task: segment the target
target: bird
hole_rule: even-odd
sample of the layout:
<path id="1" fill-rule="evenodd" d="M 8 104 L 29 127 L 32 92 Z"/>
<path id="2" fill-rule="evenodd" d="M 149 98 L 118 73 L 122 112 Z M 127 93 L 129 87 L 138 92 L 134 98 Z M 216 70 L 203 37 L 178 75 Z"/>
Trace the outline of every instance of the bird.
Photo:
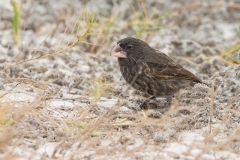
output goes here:
<path id="1" fill-rule="evenodd" d="M 118 62 L 120 67 L 121 74 L 127 83 L 137 90 L 145 93 L 150 96 L 149 98 L 142 103 L 139 107 L 142 109 L 146 109 L 146 105 L 151 99 L 155 99 L 157 97 L 163 97 L 167 99 L 167 104 L 166 102 L 165 107 L 170 106 L 175 93 L 184 88 L 195 85 L 197 83 L 203 83 L 199 78 L 189 71 L 185 69 L 171 58 L 165 54 L 149 46 L 145 41 L 135 38 L 131 37 L 127 37 L 118 41 L 116 45 L 111 52 L 111 56 L 118 58 Z"/>

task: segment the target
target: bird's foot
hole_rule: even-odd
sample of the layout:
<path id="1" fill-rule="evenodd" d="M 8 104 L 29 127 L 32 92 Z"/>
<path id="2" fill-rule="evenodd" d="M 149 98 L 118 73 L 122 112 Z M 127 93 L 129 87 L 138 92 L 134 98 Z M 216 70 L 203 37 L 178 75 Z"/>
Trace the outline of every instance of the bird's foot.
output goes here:
<path id="1" fill-rule="evenodd" d="M 149 98 L 148 99 L 141 103 L 139 107 L 144 110 L 147 110 L 148 109 L 148 105 L 155 106 L 151 108 L 155 108 L 155 109 L 159 107 L 158 105 L 157 107 L 155 103 L 155 105 L 151 104 L 148 104 L 150 100 L 157 98 L 153 96 Z M 159 108 L 169 108 L 167 107 L 171 106 L 171 101 L 172 103 L 173 96 L 169 97 L 167 97 L 166 100 L 167 100 L 166 104 L 162 107 Z"/>
<path id="2" fill-rule="evenodd" d="M 173 97 L 167 97 L 166 99 L 167 101 L 165 105 L 164 104 L 164 108 L 166 108 L 170 106 L 172 101 Z"/>
<path id="3" fill-rule="evenodd" d="M 139 106 L 139 108 L 144 109 L 142 110 L 147 110 L 148 109 L 147 102 L 146 101 L 142 102 Z"/>
<path id="4" fill-rule="evenodd" d="M 141 103 L 139 107 L 144 110 L 147 110 L 148 108 L 148 104 L 147 103 L 151 100 L 156 98 L 157 97 L 153 96 L 149 98 L 148 99 Z"/>

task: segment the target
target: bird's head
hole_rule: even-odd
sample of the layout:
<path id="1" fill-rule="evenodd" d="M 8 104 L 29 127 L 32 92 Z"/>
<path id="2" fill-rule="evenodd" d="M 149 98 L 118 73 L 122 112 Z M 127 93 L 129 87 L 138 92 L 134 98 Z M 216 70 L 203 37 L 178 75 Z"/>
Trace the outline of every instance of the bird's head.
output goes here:
<path id="1" fill-rule="evenodd" d="M 126 37 L 128 38 L 121 39 L 121 40 L 117 42 L 117 44 L 113 49 L 111 53 L 111 56 L 116 57 L 120 59 L 129 58 L 143 58 L 146 54 L 147 52 L 145 51 L 151 49 L 151 47 L 145 42 L 139 39 L 134 38 L 130 37 Z"/>

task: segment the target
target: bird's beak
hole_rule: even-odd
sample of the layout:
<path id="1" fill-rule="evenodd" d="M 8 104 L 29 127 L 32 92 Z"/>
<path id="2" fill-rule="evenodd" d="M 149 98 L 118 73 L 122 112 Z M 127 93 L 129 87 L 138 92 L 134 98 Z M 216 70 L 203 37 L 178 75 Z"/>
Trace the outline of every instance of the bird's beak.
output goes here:
<path id="1" fill-rule="evenodd" d="M 126 56 L 126 52 L 124 51 L 123 50 L 118 43 L 113 49 L 111 53 L 111 56 L 119 58 L 128 58 Z"/>

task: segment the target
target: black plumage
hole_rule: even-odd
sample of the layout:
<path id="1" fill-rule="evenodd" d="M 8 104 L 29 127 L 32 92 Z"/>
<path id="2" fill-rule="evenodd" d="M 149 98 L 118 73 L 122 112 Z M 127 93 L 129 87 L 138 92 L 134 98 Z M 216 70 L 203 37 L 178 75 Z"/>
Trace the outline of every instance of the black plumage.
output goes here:
<path id="1" fill-rule="evenodd" d="M 165 97 L 171 101 L 171 97 L 177 92 L 181 89 L 188 87 L 196 83 L 202 83 L 202 81 L 193 74 L 175 62 L 169 57 L 163 53 L 156 50 L 152 48 L 145 42 L 139 39 L 128 37 L 119 41 L 112 51 L 111 55 L 117 57 L 122 75 L 126 81 L 133 87 L 138 90 L 148 94 L 152 96 L 151 99 L 158 97 Z"/>

